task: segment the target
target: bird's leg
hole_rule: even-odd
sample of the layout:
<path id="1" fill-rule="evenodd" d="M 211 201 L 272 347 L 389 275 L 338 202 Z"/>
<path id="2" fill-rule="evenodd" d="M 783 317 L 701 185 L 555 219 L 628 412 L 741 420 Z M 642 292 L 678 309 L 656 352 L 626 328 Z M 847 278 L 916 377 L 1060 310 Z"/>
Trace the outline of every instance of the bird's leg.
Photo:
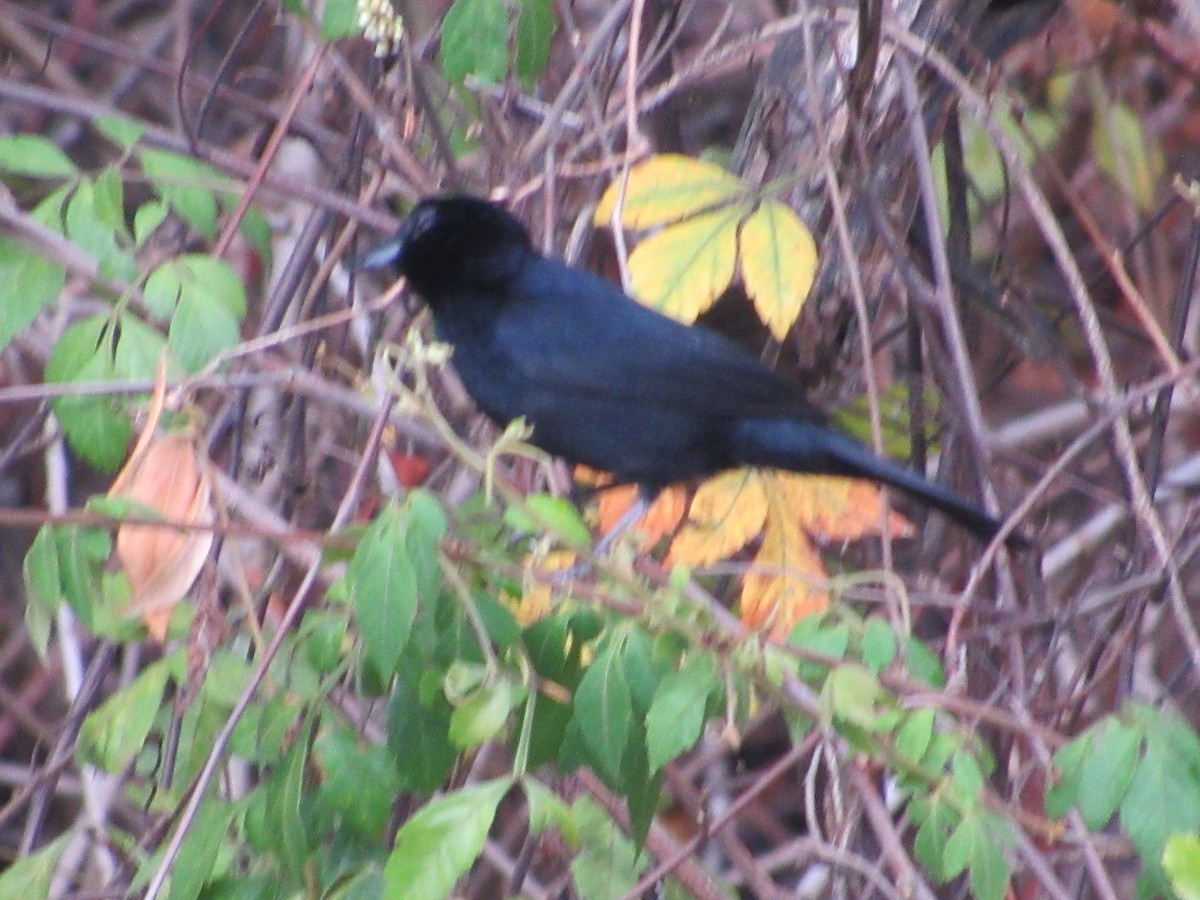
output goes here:
<path id="1" fill-rule="evenodd" d="M 607 555 L 622 535 L 647 512 L 657 492 L 649 490 L 643 486 L 639 486 L 637 500 L 620 518 L 610 531 L 597 542 L 593 556 L 600 557 Z M 587 573 L 592 567 L 591 561 L 580 561 L 553 574 L 552 581 L 559 584 L 564 584 Z M 596 487 L 589 487 L 589 492 L 593 495 L 617 485 L 612 483 Z"/>
<path id="2" fill-rule="evenodd" d="M 600 556 L 606 555 L 624 533 L 646 514 L 658 491 L 639 486 L 637 500 L 620 518 L 610 531 L 600 539 L 596 547 L 595 555 Z"/>

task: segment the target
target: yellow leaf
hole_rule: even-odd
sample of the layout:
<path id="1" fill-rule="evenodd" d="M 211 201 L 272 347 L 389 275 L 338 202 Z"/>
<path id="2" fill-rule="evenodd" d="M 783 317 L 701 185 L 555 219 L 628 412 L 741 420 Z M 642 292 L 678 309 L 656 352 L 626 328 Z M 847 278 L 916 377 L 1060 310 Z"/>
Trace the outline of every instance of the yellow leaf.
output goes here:
<path id="1" fill-rule="evenodd" d="M 782 504 L 802 527 L 811 535 L 829 540 L 851 540 L 882 532 L 883 499 L 880 490 L 872 484 L 862 480 L 831 476 L 798 475 L 789 473 L 774 473 L 770 478 L 782 499 Z M 910 522 L 897 512 L 890 510 L 886 525 L 887 533 L 893 537 L 907 536 L 913 530 Z"/>
<path id="2" fill-rule="evenodd" d="M 910 387 L 906 380 L 897 380 L 878 391 L 878 404 L 882 428 L 883 450 L 887 456 L 906 458 L 912 454 L 914 425 Z M 854 397 L 833 411 L 835 422 L 863 443 L 869 444 L 874 440 L 870 400 L 865 392 Z M 923 430 L 925 442 L 930 453 L 940 448 L 939 413 L 941 404 L 941 395 L 931 381 L 923 386 L 921 393 L 924 410 Z"/>
<path id="3" fill-rule="evenodd" d="M 737 205 L 694 217 L 663 230 L 641 242 L 630 255 L 629 267 L 634 295 L 643 303 L 689 325 L 728 287 L 734 273 L 738 224 L 746 209 L 744 205 Z"/>
<path id="4" fill-rule="evenodd" d="M 800 619 L 826 610 L 830 604 L 826 588 L 828 579 L 820 558 L 795 514 L 785 503 L 771 503 L 763 540 L 752 567 L 744 578 L 739 608 L 741 620 L 749 628 L 765 628 L 773 638 L 784 638 Z"/>
<path id="5" fill-rule="evenodd" d="M 748 541 L 761 531 L 767 512 L 767 498 L 760 476 L 752 470 L 742 469 L 720 474 L 704 482 L 698 489 L 690 507 L 687 521 L 672 543 L 666 559 L 667 564 L 681 562 L 693 565 L 706 565 L 729 556 L 744 547 Z"/>
<path id="6" fill-rule="evenodd" d="M 679 154 L 664 154 L 651 157 L 633 168 L 625 185 L 625 196 L 620 224 L 626 229 L 639 229 L 677 221 L 732 200 L 745 193 L 746 187 L 738 178 L 716 165 Z M 621 189 L 622 179 L 618 178 L 607 188 L 598 205 L 594 218 L 596 225 L 608 225 Z"/>
<path id="7" fill-rule="evenodd" d="M 1145 129 L 1141 118 L 1127 105 L 1119 103 L 1108 108 L 1104 116 L 1095 123 L 1093 133 L 1094 151 L 1098 166 L 1114 183 L 1125 188 L 1141 211 L 1152 211 L 1158 202 L 1159 188 L 1165 166 L 1161 147 Z"/>
<path id="8" fill-rule="evenodd" d="M 815 277 L 818 258 L 816 246 L 811 233 L 790 208 L 776 201 L 764 201 L 745 223 L 740 234 L 740 259 L 746 290 L 762 320 L 778 341 L 783 339 L 798 317 Z"/>
<path id="9" fill-rule="evenodd" d="M 527 556 L 524 563 L 524 581 L 521 598 L 516 603 L 513 611 L 519 624 L 524 627 L 547 616 L 554 609 L 553 594 L 569 586 L 566 580 L 570 569 L 577 563 L 577 554 L 572 550 L 559 549 L 540 554 L 536 553 Z M 555 577 L 563 579 L 562 584 L 554 584 Z"/>

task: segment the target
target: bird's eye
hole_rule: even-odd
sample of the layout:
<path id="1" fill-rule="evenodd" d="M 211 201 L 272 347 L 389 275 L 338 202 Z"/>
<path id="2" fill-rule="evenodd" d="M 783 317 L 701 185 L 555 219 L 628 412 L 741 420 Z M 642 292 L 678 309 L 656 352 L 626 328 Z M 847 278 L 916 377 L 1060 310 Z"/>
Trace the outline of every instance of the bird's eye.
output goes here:
<path id="1" fill-rule="evenodd" d="M 438 219 L 438 212 L 430 206 L 416 208 L 410 215 L 409 234 L 411 239 L 418 239 L 422 237 L 434 227 Z"/>

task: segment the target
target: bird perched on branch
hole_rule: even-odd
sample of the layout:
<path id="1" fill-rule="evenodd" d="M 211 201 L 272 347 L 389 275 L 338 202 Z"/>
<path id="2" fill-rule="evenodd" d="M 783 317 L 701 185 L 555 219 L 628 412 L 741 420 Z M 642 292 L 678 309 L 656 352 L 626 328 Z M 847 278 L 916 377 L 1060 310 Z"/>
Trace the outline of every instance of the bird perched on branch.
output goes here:
<path id="1" fill-rule="evenodd" d="M 612 473 L 618 480 L 637 484 L 647 499 L 667 485 L 743 466 L 770 467 L 794 472 L 864 478 L 900 489 L 962 524 L 981 539 L 988 540 L 1000 529 L 999 521 L 957 495 L 896 462 L 878 456 L 834 425 L 791 384 L 750 354 L 710 329 L 685 325 L 642 306 L 609 281 L 536 252 L 523 225 L 500 206 L 468 195 L 423 200 L 410 212 L 392 239 L 361 258 L 359 269 L 394 265 L 431 309 L 439 339 L 453 346 L 452 362 L 469 394 L 483 411 L 502 426 L 521 416 L 532 427 L 531 443 L 569 461 Z M 1010 534 L 1009 543 L 1025 543 Z"/>

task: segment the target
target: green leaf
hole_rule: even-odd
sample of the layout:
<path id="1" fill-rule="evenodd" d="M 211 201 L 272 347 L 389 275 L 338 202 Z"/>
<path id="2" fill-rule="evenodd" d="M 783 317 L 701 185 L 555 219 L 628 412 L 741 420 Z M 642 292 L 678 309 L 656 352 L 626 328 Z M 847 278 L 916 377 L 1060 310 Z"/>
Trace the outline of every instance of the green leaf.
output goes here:
<path id="1" fill-rule="evenodd" d="M 59 858 L 74 835 L 69 832 L 29 856 L 22 857 L 10 862 L 0 875 L 0 900 L 25 900 L 32 898 L 49 897 L 51 883 Z"/>
<path id="2" fill-rule="evenodd" d="M 527 627 L 523 634 L 524 647 L 536 672 L 542 678 L 562 686 L 571 692 L 576 688 L 581 671 L 578 651 L 583 641 L 572 630 L 568 614 L 561 612 L 539 620 Z M 535 719 L 529 750 L 530 769 L 560 757 L 571 717 L 571 707 L 540 692 L 535 695 Z"/>
<path id="3" fill-rule="evenodd" d="M 273 765 L 278 763 L 293 736 L 297 721 L 302 713 L 302 702 L 291 693 L 281 693 L 269 699 L 251 706 L 236 727 L 230 744 L 231 752 L 253 762 Z M 214 680 L 211 676 L 205 679 L 206 685 Z"/>
<path id="4" fill-rule="evenodd" d="M 526 497 L 526 504 L 533 515 L 569 544 L 576 547 L 589 548 L 592 544 L 590 531 L 584 522 L 577 507 L 567 497 L 557 497 L 546 494 L 534 494 Z"/>
<path id="5" fill-rule="evenodd" d="M 530 834 L 537 835 L 551 828 L 558 828 L 569 846 L 573 848 L 578 847 L 579 835 L 578 828 L 569 808 L 559 796 L 535 779 L 527 776 L 521 780 L 521 786 L 527 800 Z"/>
<path id="6" fill-rule="evenodd" d="M 863 660 L 866 667 L 877 674 L 891 664 L 897 653 L 896 637 L 889 622 L 882 618 L 874 616 L 866 620 L 861 641 Z"/>
<path id="7" fill-rule="evenodd" d="M 518 698 L 513 684 L 503 678 L 492 684 L 483 686 L 474 692 L 458 705 L 451 717 L 448 734 L 451 741 L 462 750 L 473 749 L 497 735 L 504 727 Z"/>
<path id="8" fill-rule="evenodd" d="M 256 207 L 251 206 L 246 211 L 239 225 L 239 233 L 245 238 L 261 257 L 265 270 L 270 271 L 273 267 L 273 257 L 272 253 L 274 232 L 273 227 L 261 210 Z"/>
<path id="9" fill-rule="evenodd" d="M 36 318 L 39 312 L 57 300 L 65 283 L 65 268 L 54 264 L 21 245 L 6 238 L 0 238 L 0 283 L 4 286 L 0 291 L 0 350 L 7 346 L 12 338 L 24 331 Z"/>
<path id="10" fill-rule="evenodd" d="M 934 772 L 941 772 L 948 766 L 955 753 L 961 749 L 962 741 L 960 736 L 950 733 L 941 733 L 935 730 L 931 738 L 929 746 L 921 763 Z"/>
<path id="11" fill-rule="evenodd" d="M 400 830 L 384 871 L 384 896 L 398 900 L 434 900 L 450 895 L 459 879 L 466 873 L 481 853 L 499 803 L 512 786 L 511 778 L 501 778 L 466 787 L 432 800 L 412 817 Z"/>
<path id="12" fill-rule="evenodd" d="M 101 115 L 92 120 L 93 127 L 103 136 L 126 151 L 132 148 L 137 142 L 145 131 L 145 127 L 140 123 L 132 119 L 121 116 L 111 115 Z"/>
<path id="13" fill-rule="evenodd" d="M 419 688 L 422 672 L 416 661 L 401 661 L 393 693 L 389 701 L 387 722 L 388 746 L 395 761 L 400 789 L 431 793 L 440 787 L 449 775 L 458 753 L 447 737 L 452 710 L 440 690 L 425 700 L 421 696 Z"/>
<path id="14" fill-rule="evenodd" d="M 456 660 L 448 667 L 442 680 L 442 689 L 451 703 L 461 703 L 471 694 L 488 682 L 491 672 L 488 666 L 482 663 L 469 662 L 461 658 Z M 428 680 L 432 680 L 433 673 L 429 673 L 423 690 L 427 690 Z"/>
<path id="15" fill-rule="evenodd" d="M 446 533 L 448 525 L 446 515 L 439 500 L 427 491 L 418 488 L 408 494 L 403 511 L 404 544 L 413 567 L 418 597 L 432 601 L 440 591 L 442 583 L 440 543 Z"/>
<path id="16" fill-rule="evenodd" d="M 26 591 L 26 606 L 25 621 L 30 640 L 40 656 L 45 660 L 51 625 L 61 599 L 61 582 L 54 526 L 44 525 L 37 533 L 23 562 L 23 574 Z"/>
<path id="17" fill-rule="evenodd" d="M 127 686 L 114 694 L 87 716 L 80 731 L 79 748 L 84 758 L 110 772 L 120 772 L 143 746 L 157 716 L 170 670 L 167 660 L 161 660 L 150 665 Z"/>
<path id="18" fill-rule="evenodd" d="M 527 88 L 532 86 L 544 69 L 549 56 L 550 46 L 556 23 L 552 0 L 517 0 L 517 19 L 515 33 L 516 72 L 518 77 Z"/>
<path id="19" fill-rule="evenodd" d="M 1174 833 L 1200 830 L 1200 781 L 1173 750 L 1160 729 L 1155 728 L 1147 733 L 1144 756 L 1136 765 L 1132 779 L 1120 807 L 1120 822 L 1150 871 L 1161 877 L 1160 862 L 1168 837 Z"/>
<path id="20" fill-rule="evenodd" d="M 100 276 L 131 282 L 137 276 L 137 266 L 131 254 L 118 244 L 118 233 L 109 220 L 115 215 L 112 204 L 121 200 L 113 197 L 112 178 L 98 184 L 89 179 L 82 179 L 65 207 L 64 222 L 67 236 L 96 260 Z"/>
<path id="21" fill-rule="evenodd" d="M 142 204 L 134 214 L 133 229 L 135 244 L 140 248 L 169 215 L 169 207 L 163 202 L 159 200 L 151 200 Z"/>
<path id="22" fill-rule="evenodd" d="M 161 320 L 170 320 L 168 342 L 187 371 L 197 371 L 220 352 L 236 344 L 240 336 L 240 322 L 246 311 L 246 298 L 243 285 L 232 267 L 225 261 L 199 254 L 186 254 L 164 262 L 147 279 L 143 292 L 149 311 Z"/>
<path id="23" fill-rule="evenodd" d="M 647 862 L 639 862 L 639 856 L 633 845 L 601 807 L 588 796 L 583 796 L 573 804 L 571 811 L 580 835 L 580 851 L 570 866 L 576 890 L 584 900 L 608 900 L 630 894 Z"/>
<path id="24" fill-rule="evenodd" d="M 800 620 L 792 630 L 789 636 L 789 643 L 808 651 L 837 659 L 844 658 L 850 643 L 850 630 L 845 624 L 827 625 L 820 616 L 811 616 Z M 802 661 L 799 670 L 801 676 L 807 680 L 819 678 L 827 672 L 825 666 L 814 662 Z"/>
<path id="25" fill-rule="evenodd" d="M 661 680 L 671 667 L 666 661 L 656 662 L 654 655 L 654 646 L 646 632 L 640 628 L 628 627 L 622 630 L 621 664 L 629 687 L 634 709 L 643 716 L 649 709 Z"/>
<path id="26" fill-rule="evenodd" d="M 320 39 L 326 42 L 331 42 L 355 36 L 361 33 L 358 22 L 358 5 L 355 0 L 326 0 L 320 25 Z"/>
<path id="27" fill-rule="evenodd" d="M 211 240 L 215 235 L 217 211 L 216 187 L 226 185 L 227 181 L 212 167 L 195 159 L 172 152 L 141 147 L 138 152 L 143 170 L 162 199 L 199 234 Z"/>
<path id="28" fill-rule="evenodd" d="M 413 565 L 405 549 L 404 537 L 405 529 L 399 510 L 393 505 L 382 510 L 363 536 L 348 567 L 347 574 L 355 615 L 361 631 L 368 661 L 381 673 L 387 676 L 394 672 L 409 638 L 417 606 L 417 597 Z"/>
<path id="29" fill-rule="evenodd" d="M 141 354 L 157 356 L 157 349 L 164 345 L 161 337 L 131 316 L 123 315 L 119 318 L 120 328 L 115 330 L 109 315 L 97 314 L 74 323 L 65 330 L 51 351 L 44 376 L 48 383 L 106 382 L 118 377 L 150 379 L 154 371 L 153 362 L 145 372 L 142 368 L 147 361 Z M 122 404 L 114 397 L 100 395 L 55 398 L 53 407 L 73 449 L 96 467 L 114 472 L 123 460 L 132 432 L 129 420 L 121 413 Z"/>
<path id="30" fill-rule="evenodd" d="M 945 844 L 943 852 L 942 870 L 947 880 L 956 877 L 967 868 L 971 861 L 978 845 L 983 839 L 980 828 L 980 821 L 975 815 L 969 815 L 964 817 L 953 830 Z"/>
<path id="31" fill-rule="evenodd" d="M 905 641 L 905 659 L 908 672 L 916 679 L 935 688 L 945 687 L 946 678 L 940 662 L 937 657 L 923 643 L 913 636 L 908 636 Z"/>
<path id="32" fill-rule="evenodd" d="M 334 673 L 342 663 L 345 655 L 348 624 L 344 613 L 327 609 L 310 611 L 305 614 L 302 635 L 305 654 L 309 662 L 318 673 L 325 675 Z"/>
<path id="33" fill-rule="evenodd" d="M 931 708 L 919 708 L 908 714 L 896 731 L 894 743 L 895 751 L 905 759 L 915 764 L 919 764 L 923 758 L 932 738 L 935 719 L 935 710 Z"/>
<path id="34" fill-rule="evenodd" d="M 78 174 L 78 169 L 65 153 L 53 142 L 39 135 L 25 134 L 0 137 L 0 169 L 22 175 L 46 178 L 69 178 Z"/>
<path id="35" fill-rule="evenodd" d="M 1095 727 L 1091 750 L 1084 758 L 1080 769 L 1078 805 L 1082 817 L 1089 830 L 1101 831 L 1117 810 L 1132 779 L 1142 739 L 1141 729 L 1121 723 L 1116 717 L 1108 716 Z"/>
<path id="36" fill-rule="evenodd" d="M 400 789 L 394 763 L 386 746 L 365 744 L 352 729 L 344 725 L 322 732 L 318 737 L 315 748 L 315 760 L 323 775 L 319 791 L 321 803 L 367 838 L 377 840 L 382 837 L 389 823 L 393 800 Z"/>
<path id="37" fill-rule="evenodd" d="M 516 532 L 524 534 L 536 534 L 548 531 L 572 546 L 579 548 L 589 548 L 591 544 L 591 535 L 578 510 L 568 498 L 539 493 L 528 495 L 522 505 L 509 506 L 505 514 L 505 523 Z"/>
<path id="38" fill-rule="evenodd" d="M 5 238 L 0 238 L 0 335 L 0 352 L 17 335 L 24 331 L 35 319 L 41 310 L 54 304 L 62 293 L 66 276 L 65 267 L 55 264 L 20 244 Z M 59 232 L 62 228 L 62 197 L 61 192 L 44 199 L 29 215 L 36 222 Z"/>
<path id="39" fill-rule="evenodd" d="M 629 815 L 629 834 L 639 854 L 643 848 L 659 805 L 664 772 L 651 772 L 646 753 L 646 735 L 643 722 L 635 717 L 630 723 L 630 736 L 622 762 L 619 779 L 610 781 L 610 785 L 621 795 L 625 797 Z"/>
<path id="40" fill-rule="evenodd" d="M 125 218 L 124 188 L 120 173 L 115 167 L 106 167 L 94 178 L 94 207 L 97 218 L 116 234 L 128 237 L 128 231 Z"/>
<path id="41" fill-rule="evenodd" d="M 280 857 L 281 866 L 286 872 L 299 873 L 304 872 L 309 857 L 311 844 L 307 827 L 309 819 L 309 805 L 305 784 L 309 755 L 311 724 L 299 729 L 299 734 L 271 779 L 265 816 L 270 836 L 271 846 Z"/>
<path id="42" fill-rule="evenodd" d="M 227 650 L 220 650 L 211 655 L 207 672 L 201 688 L 201 696 L 220 707 L 225 712 L 233 709 L 253 676 L 254 666 L 244 658 Z M 294 679 L 290 687 L 293 692 L 297 689 Z"/>
<path id="43" fill-rule="evenodd" d="M 583 643 L 588 642 L 598 637 L 604 629 L 605 619 L 594 610 L 587 608 L 581 608 L 570 613 L 568 619 L 574 640 Z"/>
<path id="44" fill-rule="evenodd" d="M 45 376 L 47 381 L 60 383 L 79 380 L 79 375 L 92 367 L 91 361 L 101 349 L 108 350 L 102 357 L 111 366 L 112 348 L 111 321 L 108 315 L 96 315 L 78 321 L 66 329 L 48 358 Z"/>
<path id="45" fill-rule="evenodd" d="M 449 80 L 461 83 L 469 74 L 486 83 L 501 83 L 509 68 L 508 29 L 508 14 L 505 0 L 456 0 L 447 12 L 442 24 L 440 52 L 444 72 Z"/>
<path id="46" fill-rule="evenodd" d="M 582 676 L 574 698 L 573 718 L 578 724 L 585 742 L 600 769 L 612 779 L 619 779 L 622 758 L 629 738 L 632 704 L 631 692 L 620 656 L 620 644 L 610 640 L 604 652 L 597 657 Z"/>
<path id="47" fill-rule="evenodd" d="M 1168 840 L 1163 852 L 1162 865 L 1179 900 L 1200 900 L 1200 836 L 1194 833 L 1172 835 Z"/>
<path id="48" fill-rule="evenodd" d="M 1148 721 L 1147 731 L 1152 734 L 1155 740 L 1162 741 L 1179 760 L 1181 768 L 1189 768 L 1200 777 L 1200 737 L 1185 720 L 1172 710 L 1167 708 L 1159 709 L 1138 704 L 1133 707 L 1142 711 L 1143 715 Z"/>
<path id="49" fill-rule="evenodd" d="M 947 873 L 945 864 L 947 843 L 952 829 L 959 820 L 959 816 L 940 793 L 936 792 L 926 798 L 915 798 L 909 805 L 909 813 L 913 820 L 920 823 L 914 843 L 914 852 L 919 861 L 930 871 L 939 882 L 944 882 L 961 872 Z"/>
<path id="50" fill-rule="evenodd" d="M 57 552 L 61 592 L 75 613 L 87 627 L 93 628 L 97 617 L 95 611 L 100 599 L 99 572 L 111 549 L 107 533 L 96 529 L 86 529 L 76 526 L 65 526 L 54 529 L 53 534 Z"/>
<path id="51" fill-rule="evenodd" d="M 568 773 L 583 767 L 595 767 L 590 757 L 586 739 L 584 735 L 584 729 L 579 720 L 571 716 L 568 720 L 563 730 L 557 757 L 552 759 L 559 772 Z"/>
<path id="52" fill-rule="evenodd" d="M 966 801 L 977 801 L 983 788 L 984 778 L 977 761 L 969 752 L 963 749 L 959 749 L 953 754 L 951 762 L 951 772 L 952 780 L 960 795 Z"/>
<path id="53" fill-rule="evenodd" d="M 969 880 L 972 896 L 978 900 L 1004 900 L 1007 894 L 1010 869 L 1002 848 L 1009 842 L 1004 840 L 997 827 L 997 823 L 991 822 L 986 817 L 982 823 L 982 838 L 973 845 L 969 865 Z"/>
<path id="54" fill-rule="evenodd" d="M 564 747 L 572 720 L 572 711 L 570 706 L 549 697 L 541 692 L 533 697 L 534 707 L 534 718 L 532 732 L 529 744 L 529 769 L 534 770 L 542 765 L 564 758 Z"/>
<path id="55" fill-rule="evenodd" d="M 876 703 L 881 699 L 883 692 L 877 677 L 866 669 L 854 665 L 846 664 L 833 669 L 826 680 L 821 696 L 823 709 L 835 718 L 867 730 L 873 730 L 877 719 Z"/>
<path id="56" fill-rule="evenodd" d="M 497 649 L 508 649 L 520 639 L 521 628 L 510 608 L 487 594 L 478 592 L 474 598 L 480 617 L 488 636 Z M 474 644 L 474 634 L 471 640 Z"/>
<path id="57" fill-rule="evenodd" d="M 1045 804 L 1048 815 L 1058 818 L 1065 816 L 1079 801 L 1082 778 L 1082 768 L 1091 748 L 1094 732 L 1088 731 L 1065 744 L 1054 754 L 1053 761 L 1057 774 L 1055 781 L 1046 788 Z"/>
<path id="58" fill-rule="evenodd" d="M 185 837 L 171 871 L 169 900 L 195 900 L 212 878 L 218 854 L 225 839 L 237 808 L 233 805 L 210 795 L 201 805 Z"/>
<path id="59" fill-rule="evenodd" d="M 93 128 L 124 150 L 130 150 L 142 137 L 145 132 L 145 126 L 139 121 L 132 119 L 127 119 L 121 115 L 98 115 L 90 121 Z"/>
<path id="60" fill-rule="evenodd" d="M 700 737 L 705 722 L 708 699 L 721 686 L 711 659 L 707 654 L 696 654 L 680 669 L 664 678 L 650 706 L 646 719 L 646 740 L 649 769 L 653 772 L 684 751 L 693 747 Z"/>
<path id="61" fill-rule="evenodd" d="M 161 334 L 130 313 L 122 313 L 118 320 L 116 344 L 112 353 L 111 366 L 113 377 L 125 380 L 151 381 L 156 377 L 158 365 L 166 354 L 167 345 Z M 177 377 L 180 373 L 179 367 L 167 359 L 167 377 Z"/>

